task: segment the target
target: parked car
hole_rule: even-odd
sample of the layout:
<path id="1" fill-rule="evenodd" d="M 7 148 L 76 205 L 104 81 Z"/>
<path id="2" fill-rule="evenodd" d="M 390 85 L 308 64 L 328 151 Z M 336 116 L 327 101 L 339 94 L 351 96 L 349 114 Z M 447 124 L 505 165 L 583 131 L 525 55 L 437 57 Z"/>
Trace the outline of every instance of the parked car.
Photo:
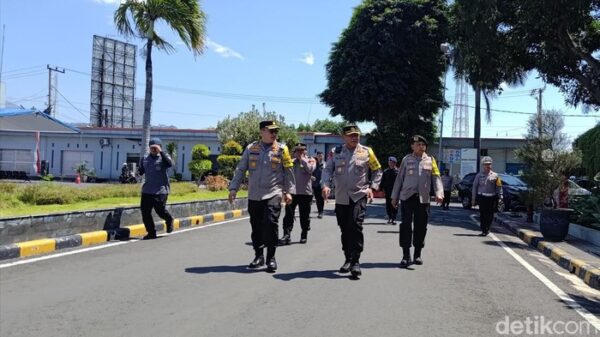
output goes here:
<path id="1" fill-rule="evenodd" d="M 520 179 L 518 177 L 506 174 L 498 174 L 502 182 L 503 194 L 503 200 L 498 203 L 498 212 L 526 209 L 521 196 L 522 193 L 527 190 L 527 184 Z M 472 189 L 473 183 L 476 173 L 469 173 L 457 184 L 455 186 L 458 192 L 459 200 L 461 201 L 463 208 L 470 209 L 472 204 Z"/>
<path id="2" fill-rule="evenodd" d="M 591 190 L 582 187 L 573 181 L 569 180 L 569 196 L 585 196 L 590 195 L 592 194 Z"/>

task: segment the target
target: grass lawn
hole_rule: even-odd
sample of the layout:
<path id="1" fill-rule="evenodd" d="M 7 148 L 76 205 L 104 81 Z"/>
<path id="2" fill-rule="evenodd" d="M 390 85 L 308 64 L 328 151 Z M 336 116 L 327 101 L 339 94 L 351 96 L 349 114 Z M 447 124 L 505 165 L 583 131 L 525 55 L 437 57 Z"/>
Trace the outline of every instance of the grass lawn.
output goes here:
<path id="1" fill-rule="evenodd" d="M 35 215 L 99 209 L 112 208 L 124 206 L 138 206 L 140 201 L 139 191 L 139 187 L 133 187 L 135 190 L 131 196 L 103 196 L 99 194 L 97 199 L 91 200 L 76 200 L 68 203 L 61 199 L 60 203 L 38 204 L 25 203 L 17 200 L 19 193 L 23 192 L 18 188 L 9 192 L 0 188 L 0 194 L 4 194 L 0 199 L 0 217 L 9 217 Z M 175 185 L 170 196 L 167 203 L 182 202 L 216 199 L 225 199 L 228 195 L 228 191 L 217 191 L 213 192 L 184 185 L 180 186 Z M 60 191 L 62 195 L 75 192 L 72 190 L 60 190 L 64 188 L 56 185 L 45 186 L 54 191 Z M 238 197 L 247 197 L 247 191 L 238 191 Z M 38 191 L 42 191 L 46 189 L 40 186 L 36 188 L 31 185 L 30 189 L 32 188 Z M 99 186 L 87 187 L 93 189 L 106 189 Z M 76 191 L 89 196 L 93 194 L 80 191 Z M 108 188 L 116 188 L 120 189 L 119 185 L 114 185 Z M 37 196 L 37 201 L 42 197 Z M 45 201 L 54 199 L 43 199 Z M 4 198 L 4 205 L 2 202 Z"/>

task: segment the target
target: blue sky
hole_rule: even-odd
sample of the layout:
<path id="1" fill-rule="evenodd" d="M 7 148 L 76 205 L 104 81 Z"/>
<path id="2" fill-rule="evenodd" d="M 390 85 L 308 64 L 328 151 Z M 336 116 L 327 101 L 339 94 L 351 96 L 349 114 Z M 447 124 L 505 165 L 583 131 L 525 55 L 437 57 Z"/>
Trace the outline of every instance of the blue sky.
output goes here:
<path id="1" fill-rule="evenodd" d="M 160 51 L 153 52 L 154 79 L 153 124 L 174 125 L 181 128 L 213 128 L 219 120 L 228 115 L 234 116 L 255 104 L 259 109 L 264 101 L 268 110 L 273 110 L 285 116 L 287 122 L 296 124 L 330 117 L 326 106 L 320 104 L 316 96 L 326 87 L 325 66 L 332 45 L 349 22 L 354 7 L 359 4 L 359 0 L 250 1 L 244 0 L 205 0 L 200 3 L 207 15 L 207 47 L 204 54 L 196 58 L 182 45 L 176 44 L 177 38 L 165 27 L 158 28 L 178 49 L 170 55 Z M 48 74 L 46 64 L 66 68 L 66 73 L 58 75 L 58 102 L 58 118 L 68 122 L 89 122 L 92 37 L 97 35 L 124 40 L 115 30 L 112 18 L 119 0 L 0 0 L 0 23 L 6 27 L 2 72 L 8 101 L 30 107 L 44 108 L 47 101 Z M 532 72 L 524 86 L 509 88 L 491 103 L 493 109 L 532 113 L 536 112 L 536 100 L 529 95 L 529 90 L 545 86 Z M 581 109 L 566 106 L 562 95 L 553 86 L 546 86 L 542 107 L 559 109 L 574 117 L 566 117 L 564 130 L 573 138 L 594 126 L 600 119 L 596 117 L 582 117 Z M 494 111 L 491 125 L 483 122 L 482 137 L 517 138 L 523 136 L 528 115 Z M 143 57 L 138 57 L 136 97 L 143 98 L 145 80 Z M 453 74 L 449 73 L 447 83 L 446 99 L 453 104 L 455 93 Z M 444 136 L 452 135 L 452 105 L 445 113 Z M 167 90 L 161 87 L 174 87 L 196 90 L 204 93 L 188 94 Z M 138 44 L 138 54 L 143 45 L 141 40 L 130 39 L 130 43 Z M 242 94 L 245 99 L 233 98 L 231 94 Z M 470 92 L 471 106 L 475 96 Z M 471 130 L 473 125 L 471 108 Z"/>

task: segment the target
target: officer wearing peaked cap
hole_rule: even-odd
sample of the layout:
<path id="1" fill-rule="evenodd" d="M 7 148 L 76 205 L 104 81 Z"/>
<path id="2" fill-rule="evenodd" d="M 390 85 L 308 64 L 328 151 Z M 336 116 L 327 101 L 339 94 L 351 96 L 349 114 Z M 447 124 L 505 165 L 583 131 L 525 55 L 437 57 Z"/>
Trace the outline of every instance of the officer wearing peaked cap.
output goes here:
<path id="1" fill-rule="evenodd" d="M 361 275 L 359 259 L 363 249 L 364 238 L 363 233 L 363 223 L 368 199 L 373 197 L 373 191 L 379 187 L 382 175 L 381 166 L 371 148 L 365 146 L 359 143 L 360 137 L 360 129 L 355 125 L 351 124 L 344 127 L 342 131 L 344 144 L 337 146 L 329 153 L 321 178 L 323 198 L 327 199 L 330 192 L 330 179 L 333 178 L 336 190 L 335 195 L 336 200 L 335 211 L 338 225 L 341 230 L 342 247 L 346 260 L 340 269 L 341 273 L 351 272 L 353 278 Z M 372 180 L 369 183 L 368 174 L 370 169 Z"/>
<path id="2" fill-rule="evenodd" d="M 497 203 L 499 198 L 502 198 L 502 183 L 500 178 L 497 173 L 492 171 L 492 165 L 493 161 L 491 157 L 486 156 L 481 159 L 482 167 L 482 171 L 477 174 L 474 179 L 472 189 L 472 205 L 479 204 L 481 233 L 482 237 L 488 235 L 493 219 L 494 213 L 497 208 Z"/>
<path id="3" fill-rule="evenodd" d="M 410 138 L 413 152 L 402 159 L 392 193 L 392 203 L 395 208 L 400 200 L 402 222 L 400 226 L 400 234 L 399 241 L 403 251 L 403 256 L 399 266 L 405 268 L 411 263 L 410 252 L 411 242 L 414 247 L 414 263 L 419 265 L 423 263 L 421 256 L 421 251 L 424 246 L 429 212 L 431 186 L 433 186 L 437 202 L 441 203 L 443 199 L 443 189 L 439 171 L 435 159 L 426 153 L 427 140 L 418 134 Z"/>
<path id="4" fill-rule="evenodd" d="M 290 243 L 291 239 L 291 234 L 293 227 L 296 207 L 298 206 L 300 215 L 301 235 L 300 243 L 306 243 L 308 231 L 310 230 L 310 218 L 311 204 L 313 195 L 312 182 L 312 174 L 315 169 L 316 163 L 314 159 L 307 156 L 307 146 L 303 143 L 297 143 L 294 149 L 293 164 L 293 168 L 295 180 L 296 193 L 292 195 L 292 202 L 285 207 L 285 215 L 283 221 L 283 228 L 284 232 L 282 237 L 279 242 L 280 245 L 286 245 Z"/>
<path id="5" fill-rule="evenodd" d="M 265 264 L 263 252 L 265 245 L 267 248 L 267 272 L 274 272 L 277 268 L 275 255 L 278 238 L 278 223 L 281 211 L 282 196 L 286 204 L 292 203 L 292 196 L 295 192 L 295 181 L 293 171 L 293 164 L 287 147 L 276 140 L 279 127 L 274 121 L 264 121 L 259 124 L 261 140 L 252 143 L 247 146 L 237 167 L 229 187 L 229 199 L 232 203 L 241 185 L 242 179 L 248 171 L 248 210 L 252 231 L 251 236 L 253 247 L 255 251 L 255 257 L 248 267 L 257 268 Z"/>
<path id="6" fill-rule="evenodd" d="M 384 170 L 380 187 L 385 193 L 386 205 L 386 211 L 388 218 L 388 224 L 392 224 L 395 225 L 396 218 L 398 213 L 397 208 L 393 207 L 391 202 L 392 198 L 392 192 L 396 177 L 398 173 L 397 160 L 393 155 L 388 158 L 388 168 Z"/>

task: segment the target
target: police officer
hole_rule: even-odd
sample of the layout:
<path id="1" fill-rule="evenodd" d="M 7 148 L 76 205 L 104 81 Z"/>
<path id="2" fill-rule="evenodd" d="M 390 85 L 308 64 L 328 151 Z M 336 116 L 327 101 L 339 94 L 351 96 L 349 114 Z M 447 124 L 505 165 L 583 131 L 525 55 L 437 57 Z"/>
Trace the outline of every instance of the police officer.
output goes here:
<path id="1" fill-rule="evenodd" d="M 316 202 L 317 210 L 317 218 L 321 219 L 323 216 L 324 204 L 324 200 L 322 194 L 321 181 L 322 171 L 324 167 L 323 152 L 318 151 L 315 158 L 316 162 L 315 165 L 315 169 L 313 172 L 312 186 L 313 190 L 313 194 Z"/>
<path id="2" fill-rule="evenodd" d="M 359 263 L 360 256 L 363 249 L 364 238 L 362 232 L 367 200 L 373 198 L 373 190 L 377 189 L 382 178 L 381 166 L 371 148 L 360 144 L 360 129 L 354 124 L 343 127 L 343 138 L 345 143 L 332 149 L 328 156 L 321 180 L 324 199 L 328 198 L 330 192 L 331 176 L 336 189 L 335 194 L 336 201 L 335 210 L 338 225 L 341 230 L 341 242 L 345 257 L 345 261 L 339 271 L 343 273 L 351 272 L 353 278 L 362 274 Z M 368 175 L 370 169 L 373 182 L 369 183 Z"/>
<path id="3" fill-rule="evenodd" d="M 261 140 L 252 143 L 247 146 L 237 167 L 229 187 L 229 201 L 233 202 L 240 187 L 243 178 L 248 170 L 248 210 L 252 231 L 251 236 L 253 247 L 255 251 L 255 257 L 247 268 L 257 268 L 265 264 L 263 252 L 265 245 L 267 248 L 267 272 L 274 272 L 277 268 L 275 255 L 278 238 L 278 223 L 281 211 L 281 199 L 288 205 L 292 200 L 291 194 L 295 193 L 294 186 L 295 182 L 292 167 L 292 161 L 287 147 L 276 140 L 279 127 L 274 121 L 263 121 L 259 123 Z"/>
<path id="4" fill-rule="evenodd" d="M 411 138 L 411 146 L 413 153 L 406 155 L 402 160 L 392 193 L 392 205 L 397 208 L 399 200 L 401 204 L 401 219 L 399 241 L 403 251 L 403 256 L 399 266 L 406 269 L 411 263 L 410 251 L 411 241 L 414 248 L 414 263 L 418 265 L 424 264 L 420 253 L 424 247 L 430 204 L 430 192 L 433 185 L 437 203 L 443 202 L 443 189 L 438 168 L 435 159 L 426 153 L 427 140 L 418 134 Z"/>
<path id="5" fill-rule="evenodd" d="M 313 196 L 312 183 L 312 173 L 314 172 L 316 164 L 314 158 L 308 158 L 306 144 L 302 143 L 297 143 L 294 150 L 293 168 L 295 180 L 296 193 L 292 195 L 292 203 L 285 206 L 285 215 L 283 221 L 283 235 L 279 242 L 279 245 L 286 245 L 290 244 L 291 238 L 290 238 L 295 216 L 295 212 L 297 205 L 299 208 L 301 230 L 302 228 L 300 243 L 307 243 L 307 234 L 310 229 L 310 218 L 311 204 Z"/>
<path id="6" fill-rule="evenodd" d="M 385 194 L 386 204 L 386 211 L 388 219 L 387 223 L 395 225 L 395 221 L 397 216 L 397 209 L 392 206 L 391 200 L 392 192 L 395 180 L 398 173 L 397 160 L 393 155 L 388 158 L 388 168 L 384 170 L 380 186 L 381 190 L 383 190 Z"/>
<path id="7" fill-rule="evenodd" d="M 444 173 L 441 177 L 444 193 L 444 200 L 442 204 L 442 208 L 446 210 L 448 210 L 451 196 L 451 192 L 453 188 L 454 179 L 451 175 L 450 177 L 449 171 L 448 169 L 444 169 Z"/>
<path id="8" fill-rule="evenodd" d="M 502 198 L 503 193 L 501 180 L 497 173 L 492 171 L 492 165 L 493 161 L 491 157 L 486 156 L 481 159 L 482 165 L 482 171 L 477 174 L 474 179 L 472 189 L 472 205 L 479 204 L 480 218 L 481 236 L 487 236 L 489 233 L 495 210 L 496 210 L 499 198 Z"/>
<path id="9" fill-rule="evenodd" d="M 151 213 L 153 208 L 159 217 L 165 220 L 167 234 L 173 231 L 173 218 L 166 208 L 166 204 L 170 190 L 170 185 L 167 171 L 173 164 L 171 157 L 161 149 L 162 141 L 158 138 L 152 138 L 149 142 L 149 154 L 140 160 L 140 164 L 138 170 L 139 175 L 144 175 L 144 182 L 142 186 L 142 191 L 140 207 L 143 221 L 147 234 L 142 240 L 149 240 L 157 238 L 154 221 Z"/>

